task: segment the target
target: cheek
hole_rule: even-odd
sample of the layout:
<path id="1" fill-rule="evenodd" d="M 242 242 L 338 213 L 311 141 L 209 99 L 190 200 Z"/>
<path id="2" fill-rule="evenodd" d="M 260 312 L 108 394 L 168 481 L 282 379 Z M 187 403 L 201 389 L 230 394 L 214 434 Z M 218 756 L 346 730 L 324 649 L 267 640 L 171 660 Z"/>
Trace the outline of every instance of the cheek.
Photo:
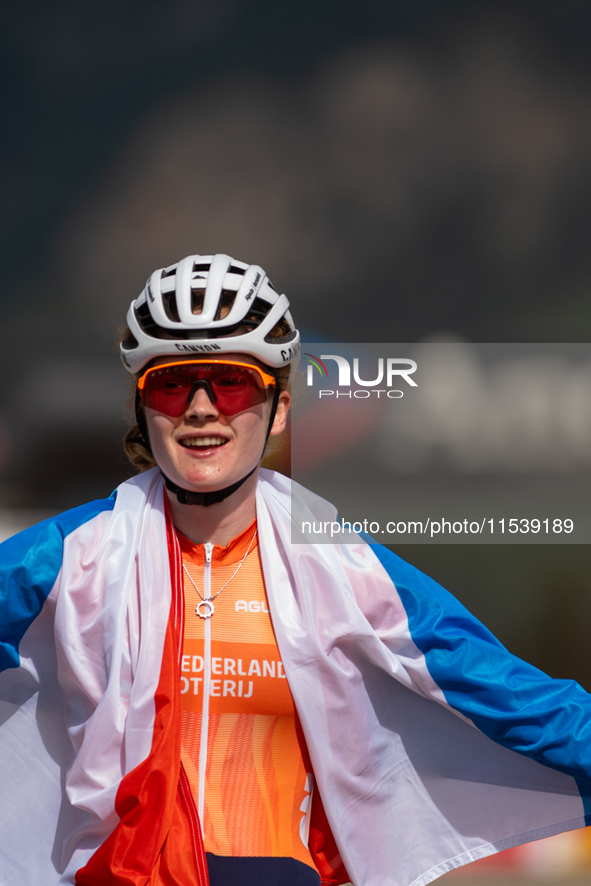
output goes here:
<path id="1" fill-rule="evenodd" d="M 233 423 L 233 430 L 238 444 L 241 451 L 249 454 L 257 451 L 262 448 L 266 429 L 266 423 L 258 416 L 250 414 L 244 414 L 239 416 L 239 420 Z"/>
<path id="2" fill-rule="evenodd" d="M 243 440 L 248 440 L 246 445 L 250 444 L 254 447 L 260 445 L 264 442 L 270 417 L 270 408 L 268 404 L 262 404 L 236 417 L 236 429 L 241 435 Z"/>
<path id="3" fill-rule="evenodd" d="M 146 412 L 146 420 L 151 446 L 154 452 L 165 450 L 167 440 L 170 438 L 175 426 L 173 421 L 169 417 L 165 416 L 160 413 L 155 413 L 147 409 Z"/>

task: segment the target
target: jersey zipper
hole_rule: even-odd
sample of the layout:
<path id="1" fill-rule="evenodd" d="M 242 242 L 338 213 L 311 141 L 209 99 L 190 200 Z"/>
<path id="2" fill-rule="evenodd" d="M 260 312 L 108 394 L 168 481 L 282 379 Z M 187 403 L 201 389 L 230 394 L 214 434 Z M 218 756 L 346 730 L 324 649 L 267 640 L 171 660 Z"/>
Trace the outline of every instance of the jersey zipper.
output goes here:
<path id="1" fill-rule="evenodd" d="M 204 826 L 204 800 L 208 743 L 209 721 L 210 684 L 211 674 L 211 618 L 205 618 L 204 623 L 204 653 L 203 658 L 204 662 L 203 679 L 202 716 L 199 761 L 199 779 L 198 812 L 202 830 Z M 213 547 L 213 543 L 205 543 L 204 590 L 204 600 L 211 599 L 211 567 Z"/>

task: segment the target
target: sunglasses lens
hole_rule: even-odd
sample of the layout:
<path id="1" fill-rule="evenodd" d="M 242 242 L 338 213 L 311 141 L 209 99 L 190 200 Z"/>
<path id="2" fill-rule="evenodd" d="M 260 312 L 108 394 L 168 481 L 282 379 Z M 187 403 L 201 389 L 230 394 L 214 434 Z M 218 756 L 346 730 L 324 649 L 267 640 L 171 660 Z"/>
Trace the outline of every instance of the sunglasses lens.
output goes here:
<path id="1" fill-rule="evenodd" d="M 180 368 L 170 371 L 166 368 L 152 371 L 146 376 L 145 383 L 141 396 L 142 404 L 172 417 L 177 417 L 183 414 L 192 385 L 192 381 L 187 373 L 181 373 Z"/>
<path id="2" fill-rule="evenodd" d="M 256 405 L 265 402 L 267 394 L 262 378 L 256 370 L 230 364 L 194 363 L 153 369 L 147 373 L 141 396 L 142 404 L 172 417 L 182 416 L 189 404 L 189 400 L 202 385 L 215 405 L 222 415 L 230 416 Z"/>
<path id="3" fill-rule="evenodd" d="M 239 367 L 221 366 L 214 368 L 222 371 L 218 373 L 212 373 L 210 380 L 216 398 L 216 407 L 225 415 L 233 415 L 255 405 L 265 402 L 266 398 L 266 392 L 263 382 L 257 372 Z"/>

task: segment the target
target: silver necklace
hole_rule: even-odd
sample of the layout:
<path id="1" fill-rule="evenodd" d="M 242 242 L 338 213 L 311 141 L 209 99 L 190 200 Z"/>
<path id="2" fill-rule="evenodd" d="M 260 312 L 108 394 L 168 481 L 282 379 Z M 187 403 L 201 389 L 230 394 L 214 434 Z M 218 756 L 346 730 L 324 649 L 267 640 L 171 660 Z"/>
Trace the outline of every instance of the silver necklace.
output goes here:
<path id="1" fill-rule="evenodd" d="M 201 599 L 195 610 L 197 615 L 203 619 L 207 619 L 211 617 L 215 610 L 213 600 L 217 598 L 233 579 L 242 566 L 251 550 L 252 546 L 257 534 L 258 528 L 256 528 L 247 550 L 244 556 L 235 571 L 230 578 L 222 587 L 218 592 L 211 597 L 206 598 L 202 595 L 183 562 L 183 568 L 192 585 Z M 203 606 L 203 611 L 200 610 Z"/>

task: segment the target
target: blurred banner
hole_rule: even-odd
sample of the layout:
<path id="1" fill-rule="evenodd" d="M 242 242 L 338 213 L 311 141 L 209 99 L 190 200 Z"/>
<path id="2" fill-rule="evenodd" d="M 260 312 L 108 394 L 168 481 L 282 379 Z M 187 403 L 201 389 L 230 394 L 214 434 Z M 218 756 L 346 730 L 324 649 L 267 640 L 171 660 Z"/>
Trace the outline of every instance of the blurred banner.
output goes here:
<path id="1" fill-rule="evenodd" d="M 586 544 L 591 543 L 591 344 L 469 344 L 458 341 L 436 341 L 418 344 L 380 344 L 318 343 L 303 345 L 301 362 L 293 384 L 292 443 L 292 479 L 336 505 L 339 517 L 328 523 L 326 513 L 315 513 L 313 500 L 299 494 L 293 497 L 293 540 L 342 543 L 364 531 L 380 542 L 394 544 Z"/>

